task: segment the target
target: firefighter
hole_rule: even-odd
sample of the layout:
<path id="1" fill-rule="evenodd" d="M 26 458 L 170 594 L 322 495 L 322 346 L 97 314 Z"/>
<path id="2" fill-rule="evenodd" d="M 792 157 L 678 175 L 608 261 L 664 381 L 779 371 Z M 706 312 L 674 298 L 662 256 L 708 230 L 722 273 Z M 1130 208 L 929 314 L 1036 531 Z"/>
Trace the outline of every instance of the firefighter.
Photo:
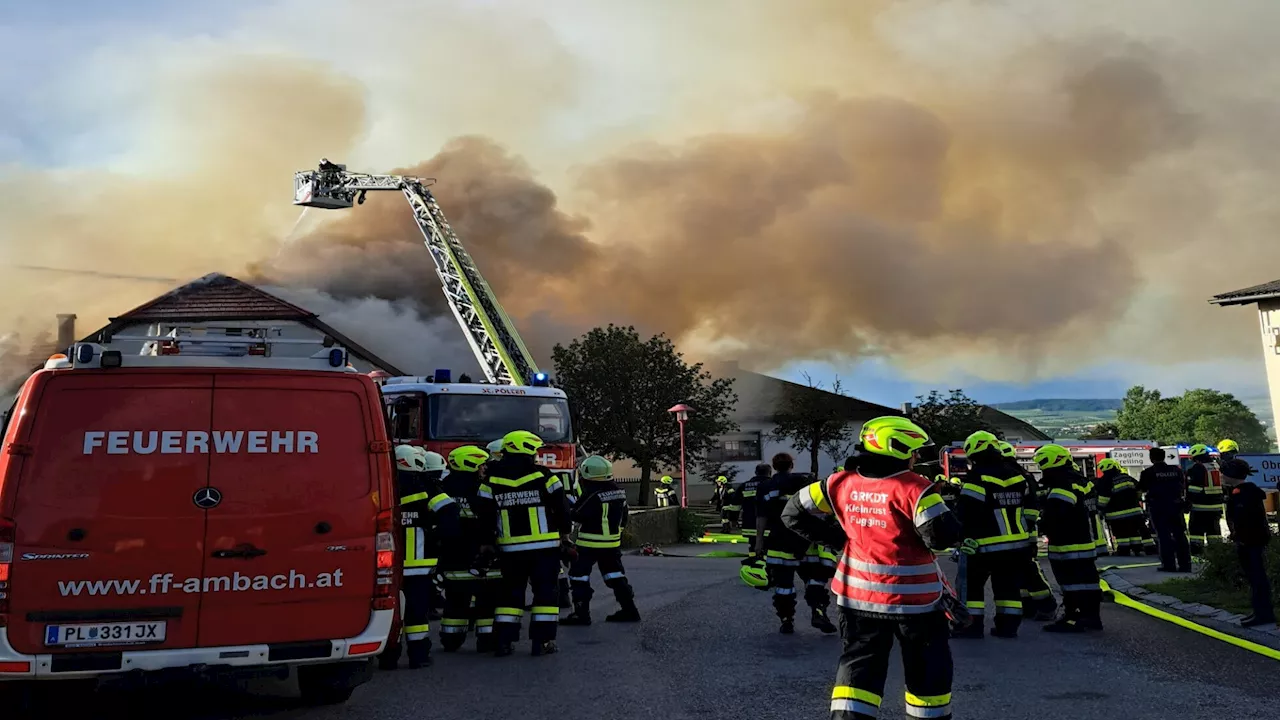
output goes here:
<path id="1" fill-rule="evenodd" d="M 563 484 L 554 474 L 536 464 L 535 455 L 544 444 L 536 434 L 526 431 L 513 431 L 503 438 L 503 459 L 486 465 L 487 477 L 480 490 L 481 495 L 491 495 L 496 516 L 498 559 L 502 577 L 502 588 L 495 614 L 496 656 L 510 656 L 523 617 L 526 588 L 532 586 L 533 598 L 529 631 L 534 657 L 557 652 L 555 640 L 560 611 L 557 594 L 557 580 L 562 544 L 567 541 L 569 533 L 568 505 Z"/>
<path id="2" fill-rule="evenodd" d="M 720 516 L 721 522 L 721 532 L 727 534 L 731 532 L 731 524 L 729 517 L 726 498 L 728 491 L 728 480 L 724 475 L 720 475 L 715 480 L 715 485 L 713 499 L 713 503 Z"/>
<path id="3" fill-rule="evenodd" d="M 1233 458 L 1223 463 L 1222 470 L 1224 484 L 1227 488 L 1225 498 L 1226 519 L 1243 573 L 1250 585 L 1253 612 L 1240 620 L 1241 627 L 1275 626 L 1276 618 L 1272 598 L 1270 580 L 1267 575 L 1265 553 L 1271 534 L 1265 507 L 1266 493 L 1247 478 L 1256 472 L 1243 460 Z"/>
<path id="4" fill-rule="evenodd" d="M 488 459 L 487 452 L 474 445 L 455 448 L 448 456 L 448 474 L 443 481 L 443 489 L 458 504 L 460 511 L 460 538 L 442 549 L 439 570 L 442 575 L 445 600 L 441 631 L 441 645 L 446 652 L 457 651 L 465 642 L 469 626 L 474 625 L 477 639 L 476 648 L 478 652 L 493 652 L 493 618 L 497 597 L 500 573 L 495 566 L 495 526 L 491 519 L 481 519 L 485 513 L 481 503 L 492 499 L 481 495 L 480 469 Z"/>
<path id="5" fill-rule="evenodd" d="M 1185 502 L 1185 481 L 1183 471 L 1176 465 L 1167 464 L 1165 450 L 1156 446 L 1150 449 L 1149 457 L 1153 464 L 1140 472 L 1137 488 L 1144 494 L 1144 502 L 1157 538 L 1156 544 L 1161 560 L 1160 570 L 1166 572 L 1191 572 L 1191 558 L 1183 509 Z"/>
<path id="6" fill-rule="evenodd" d="M 1216 446 L 1219 452 L 1219 457 L 1220 463 L 1224 466 L 1228 462 L 1236 458 L 1239 452 L 1239 447 L 1235 440 L 1227 439 L 1223 439 Z"/>
<path id="7" fill-rule="evenodd" d="M 879 715 L 894 637 L 900 642 L 905 679 L 907 716 L 925 718 L 950 718 L 953 665 L 949 644 L 949 623 L 943 609 L 943 581 L 933 553 L 963 543 L 966 555 L 978 548 L 973 540 L 962 540 L 961 525 L 929 480 L 911 471 L 914 454 L 930 442 L 922 428 L 901 417 L 881 417 L 866 422 L 859 433 L 863 452 L 857 471 L 840 473 L 798 490 L 786 505 L 783 515 L 785 526 L 814 542 L 829 544 L 845 541 L 832 587 L 838 598 L 842 647 L 831 704 L 831 720 L 875 720 Z M 822 518 L 834 515 L 843 531 L 837 534 Z"/>
<path id="8" fill-rule="evenodd" d="M 1023 614 L 1021 595 L 1029 559 L 1034 559 L 1034 543 L 1028 529 L 1025 511 L 1036 503 L 1020 469 L 1011 468 L 1001 452 L 998 437 L 987 431 L 976 431 L 965 440 L 964 449 L 969 465 L 956 506 L 956 514 L 962 524 L 964 536 L 976 541 L 979 552 L 966 559 L 965 590 L 966 608 L 974 620 L 967 628 L 956 633 L 955 637 L 980 638 L 984 635 L 985 587 L 990 577 L 996 608 L 991 634 L 996 637 L 1016 638 Z"/>
<path id="9" fill-rule="evenodd" d="M 1222 541 L 1221 528 L 1224 503 L 1220 473 L 1212 458 L 1210 447 L 1197 443 L 1188 450 L 1193 465 L 1186 471 L 1187 491 L 1187 500 L 1190 507 L 1190 517 L 1188 529 L 1191 554 L 1197 555 L 1202 553 L 1206 544 Z"/>
<path id="10" fill-rule="evenodd" d="M 1070 452 L 1060 445 L 1048 444 L 1037 449 L 1034 460 L 1043 473 L 1042 480 L 1048 491 L 1040 514 L 1039 527 L 1048 540 L 1050 565 L 1063 593 L 1064 616 L 1042 629 L 1051 632 L 1079 632 L 1103 629 L 1100 615 L 1101 589 L 1095 559 L 1097 555 L 1092 520 L 1096 498 L 1092 484 L 1072 468 Z"/>
<path id="11" fill-rule="evenodd" d="M 722 532 L 726 534 L 734 534 L 739 532 L 742 507 L 740 497 L 735 491 L 735 485 L 726 481 L 722 486 L 721 504 Z M 726 479 L 722 475 L 720 479 Z"/>
<path id="12" fill-rule="evenodd" d="M 403 620 L 404 643 L 410 669 L 417 669 L 430 664 L 431 647 L 429 617 L 436 593 L 435 574 L 441 541 L 455 542 L 460 536 L 460 507 L 444 491 L 440 481 L 445 465 L 440 455 L 415 446 L 399 445 L 395 452 L 401 521 L 405 528 L 405 546 L 402 589 L 404 597 Z M 380 659 L 380 666 L 389 670 L 397 666 L 401 646 L 397 643 L 388 647 Z"/>
<path id="13" fill-rule="evenodd" d="M 500 438 L 491 442 L 486 446 L 486 450 L 489 456 L 489 462 L 496 462 L 502 459 L 503 440 Z"/>
<path id="14" fill-rule="evenodd" d="M 579 526 L 576 541 L 576 556 L 570 568 L 574 611 L 562 621 L 563 625 L 583 626 L 591 624 L 590 603 L 594 593 L 589 579 L 593 566 L 598 565 L 606 586 L 612 590 L 621 610 L 606 616 L 606 622 L 638 622 L 640 617 L 634 601 L 634 594 L 623 569 L 620 549 L 622 528 L 626 526 L 629 512 L 625 491 L 612 482 L 612 465 L 604 458 L 594 455 L 585 458 L 578 468 L 578 474 L 583 483 L 583 495 L 573 508 L 571 518 Z"/>
<path id="15" fill-rule="evenodd" d="M 656 507 L 662 508 L 671 506 L 671 502 L 675 492 L 672 486 L 674 481 L 671 476 L 665 475 L 660 478 L 660 486 L 654 489 Z"/>
<path id="16" fill-rule="evenodd" d="M 1056 619 L 1057 603 L 1038 558 L 1038 520 L 1040 512 L 1039 508 L 1043 499 L 1039 483 L 1033 474 L 1025 470 L 1017 461 L 1017 450 L 1011 443 L 1002 441 L 997 444 L 1001 454 L 1005 459 L 1011 472 L 1020 473 L 1027 482 L 1029 503 L 1023 510 L 1031 543 L 1029 556 L 1020 593 L 1023 602 L 1024 618 L 1028 616 L 1028 611 L 1034 609 L 1031 620 L 1046 622 Z"/>
<path id="17" fill-rule="evenodd" d="M 732 503 L 741 506 L 741 534 L 749 541 L 749 556 L 744 565 L 754 562 L 757 552 L 757 499 L 760 486 L 770 478 L 772 470 L 770 464 L 762 463 L 756 466 L 754 475 L 750 478 L 732 485 L 729 493 Z"/>
<path id="18" fill-rule="evenodd" d="M 1136 483 L 1116 460 L 1108 458 L 1100 461 L 1097 467 L 1101 474 L 1098 484 L 1098 505 L 1108 524 L 1115 547 L 1115 552 L 1118 556 L 1141 555 L 1144 551 L 1144 535 L 1148 535 Z"/>
<path id="19" fill-rule="evenodd" d="M 779 453 L 772 458 L 771 466 L 775 473 L 757 492 L 757 529 L 761 532 L 767 529 L 769 534 L 762 542 L 774 609 L 780 622 L 779 633 L 788 634 L 794 633 L 794 617 L 797 603 L 794 582 L 798 573 L 805 589 L 804 598 L 811 611 L 811 626 L 825 633 L 833 633 L 837 630 L 826 613 L 830 598 L 825 584 L 834 572 L 834 554 L 785 527 L 782 521 L 782 512 L 790 498 L 799 490 L 811 484 L 812 476 L 793 473 L 794 461 L 788 453 Z M 832 559 L 830 570 L 822 564 L 823 551 Z"/>

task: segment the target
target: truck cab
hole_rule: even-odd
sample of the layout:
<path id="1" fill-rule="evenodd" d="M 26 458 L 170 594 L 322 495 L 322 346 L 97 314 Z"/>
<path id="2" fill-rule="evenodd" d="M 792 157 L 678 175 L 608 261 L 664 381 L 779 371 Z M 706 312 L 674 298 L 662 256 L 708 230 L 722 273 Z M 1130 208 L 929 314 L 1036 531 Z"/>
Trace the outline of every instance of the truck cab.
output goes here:
<path id="1" fill-rule="evenodd" d="M 382 390 L 392 441 L 397 444 L 419 445 L 445 456 L 453 449 L 468 444 L 482 447 L 514 430 L 525 430 L 536 433 L 545 443 L 537 459 L 538 463 L 558 474 L 572 475 L 575 469 L 576 449 L 568 401 L 564 391 L 554 387 L 501 385 L 485 383 L 449 382 L 449 374 L 438 371 L 434 376 L 384 378 Z"/>

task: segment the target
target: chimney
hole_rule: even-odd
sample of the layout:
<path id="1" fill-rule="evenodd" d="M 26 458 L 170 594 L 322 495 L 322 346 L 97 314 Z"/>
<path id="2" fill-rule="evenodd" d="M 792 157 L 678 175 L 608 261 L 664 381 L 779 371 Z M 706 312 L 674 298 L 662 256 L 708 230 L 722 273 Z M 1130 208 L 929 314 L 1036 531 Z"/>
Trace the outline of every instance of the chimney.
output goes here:
<path id="1" fill-rule="evenodd" d="M 77 338 L 75 332 L 75 321 L 78 317 L 74 314 L 57 314 L 57 347 L 60 352 L 65 350 L 75 344 Z"/>
<path id="2" fill-rule="evenodd" d="M 904 415 L 908 415 L 913 408 L 913 404 L 909 402 L 903 402 L 901 408 L 901 410 Z"/>

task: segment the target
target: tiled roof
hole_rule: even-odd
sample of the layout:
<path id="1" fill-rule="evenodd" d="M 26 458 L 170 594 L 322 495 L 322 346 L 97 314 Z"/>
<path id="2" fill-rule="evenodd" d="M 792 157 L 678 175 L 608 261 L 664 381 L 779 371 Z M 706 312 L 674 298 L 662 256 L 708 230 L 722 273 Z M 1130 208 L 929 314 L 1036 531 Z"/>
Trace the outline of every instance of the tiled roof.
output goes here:
<path id="1" fill-rule="evenodd" d="M 715 377 L 731 377 L 735 380 L 734 389 L 740 399 L 733 414 L 736 420 L 750 422 L 770 422 L 783 406 L 786 398 L 795 393 L 806 394 L 810 393 L 825 395 L 835 399 L 850 420 L 864 420 L 883 415 L 902 415 L 901 411 L 842 394 L 837 394 L 742 369 L 734 362 L 724 362 L 707 368 Z"/>
<path id="2" fill-rule="evenodd" d="M 1269 298 L 1280 297 L 1280 280 L 1273 281 L 1220 294 L 1213 296 L 1209 303 L 1223 305 L 1229 305 L 1246 304 Z"/>
<path id="3" fill-rule="evenodd" d="M 187 320 L 303 320 L 314 318 L 314 314 L 280 299 L 235 278 L 213 273 L 178 288 L 110 320 L 138 322 L 178 319 Z"/>

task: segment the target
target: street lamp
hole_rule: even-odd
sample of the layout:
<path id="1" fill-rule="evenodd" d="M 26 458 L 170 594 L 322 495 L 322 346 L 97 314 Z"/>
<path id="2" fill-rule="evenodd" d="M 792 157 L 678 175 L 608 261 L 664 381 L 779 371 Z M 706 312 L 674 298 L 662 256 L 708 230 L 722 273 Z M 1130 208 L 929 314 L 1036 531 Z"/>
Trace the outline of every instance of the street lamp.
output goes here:
<path id="1" fill-rule="evenodd" d="M 667 411 L 671 413 L 674 413 L 679 424 L 680 434 L 680 470 L 681 492 L 681 508 L 687 508 L 686 450 L 685 449 L 685 425 L 691 408 L 684 404 L 677 404 Z"/>

